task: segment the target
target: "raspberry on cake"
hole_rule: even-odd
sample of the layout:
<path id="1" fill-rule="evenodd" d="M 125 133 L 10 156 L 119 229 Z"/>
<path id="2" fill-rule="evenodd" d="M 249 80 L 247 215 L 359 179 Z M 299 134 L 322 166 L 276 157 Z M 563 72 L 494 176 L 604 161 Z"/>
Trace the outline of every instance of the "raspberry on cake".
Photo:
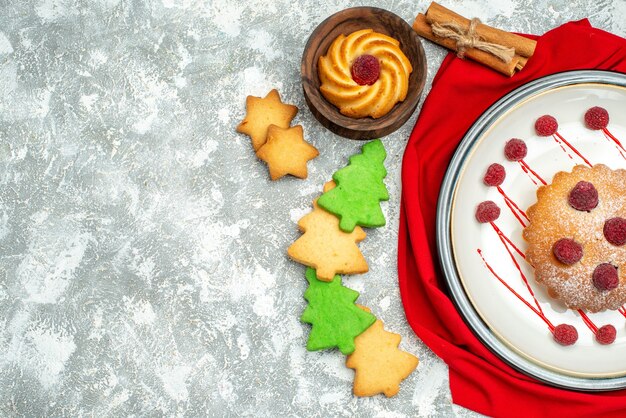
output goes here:
<path id="1" fill-rule="evenodd" d="M 528 244 L 526 259 L 534 268 L 536 281 L 545 285 L 550 295 L 560 300 L 571 309 L 581 309 L 593 312 L 619 309 L 626 301 L 626 276 L 623 272 L 626 265 L 626 189 L 626 170 L 613 170 L 599 163 L 591 168 L 581 165 L 575 166 L 571 172 L 560 172 L 555 175 L 551 184 L 540 187 L 537 191 L 537 202 L 526 211 L 531 223 L 524 229 L 523 236 Z M 603 336 L 603 341 L 611 339 Z"/>
<path id="2" fill-rule="evenodd" d="M 594 271 L 592 277 L 593 283 L 599 291 L 610 290 L 615 288 L 619 285 L 618 268 L 609 263 L 602 263 L 597 266 Z"/>
<path id="3" fill-rule="evenodd" d="M 583 250 L 581 245 L 575 241 L 571 239 L 567 238 L 561 238 L 553 245 L 552 250 L 555 257 L 558 261 L 564 264 L 569 265 L 575 264 L 577 262 L 582 258 L 583 254 Z"/>
<path id="4" fill-rule="evenodd" d="M 579 181 L 570 192 L 568 196 L 568 203 L 576 210 L 589 212 L 597 206 L 598 202 L 598 193 L 595 187 L 592 183 L 585 181 Z"/>
<path id="5" fill-rule="evenodd" d="M 626 219 L 620 217 L 616 217 L 607 220 L 603 228 L 603 233 L 607 241 L 616 246 L 623 246 L 626 242 Z"/>

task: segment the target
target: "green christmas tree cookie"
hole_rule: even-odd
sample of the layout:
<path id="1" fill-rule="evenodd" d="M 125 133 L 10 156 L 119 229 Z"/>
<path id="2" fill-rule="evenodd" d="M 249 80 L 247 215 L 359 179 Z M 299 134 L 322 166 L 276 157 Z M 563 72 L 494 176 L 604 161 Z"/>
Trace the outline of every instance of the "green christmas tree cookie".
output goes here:
<path id="1" fill-rule="evenodd" d="M 307 350 L 313 351 L 337 347 L 345 355 L 351 354 L 355 350 L 354 339 L 374 323 L 376 319 L 373 315 L 357 307 L 353 302 L 358 298 L 359 293 L 342 285 L 340 276 L 336 275 L 331 282 L 325 282 L 318 280 L 314 269 L 307 267 L 306 276 L 309 286 L 304 295 L 309 304 L 301 316 L 301 321 L 313 325 L 307 343 Z"/>
<path id="2" fill-rule="evenodd" d="M 384 226 L 386 222 L 379 202 L 390 198 L 383 181 L 387 173 L 383 163 L 386 157 L 386 152 L 381 140 L 374 140 L 362 146 L 362 153 L 350 157 L 348 166 L 337 171 L 333 176 L 337 187 L 323 194 L 317 202 L 319 206 L 339 217 L 340 221 L 339 228 L 346 232 L 352 232 L 356 225 L 367 227 L 375 227 Z"/>

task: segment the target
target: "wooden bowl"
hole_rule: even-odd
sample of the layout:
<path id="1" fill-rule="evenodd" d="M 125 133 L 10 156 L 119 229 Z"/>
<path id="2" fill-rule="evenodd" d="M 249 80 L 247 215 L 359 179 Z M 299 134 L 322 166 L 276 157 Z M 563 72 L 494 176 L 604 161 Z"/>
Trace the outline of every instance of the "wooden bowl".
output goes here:
<path id="1" fill-rule="evenodd" d="M 424 87 L 426 76 L 426 57 L 418 36 L 407 22 L 398 16 L 383 9 L 372 7 L 355 7 L 338 12 L 325 20 L 313 31 L 306 44 L 301 63 L 301 73 L 305 99 L 311 111 L 319 122 L 336 134 L 347 138 L 363 140 L 382 137 L 393 132 L 402 126 L 414 112 Z M 340 114 L 339 109 L 325 99 L 319 90 L 318 61 L 320 56 L 325 54 L 333 41 L 341 34 L 348 35 L 356 30 L 370 28 L 377 32 L 385 34 L 398 40 L 402 50 L 411 63 L 413 70 L 409 77 L 408 93 L 404 101 L 397 103 L 388 114 L 376 119 L 370 117 L 360 118 L 353 118 Z"/>

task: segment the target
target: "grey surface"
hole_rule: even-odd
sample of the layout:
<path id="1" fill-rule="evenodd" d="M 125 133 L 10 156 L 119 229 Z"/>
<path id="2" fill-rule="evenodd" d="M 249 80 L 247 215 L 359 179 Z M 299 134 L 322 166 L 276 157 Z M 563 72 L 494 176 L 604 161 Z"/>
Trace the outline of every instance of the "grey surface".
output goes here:
<path id="1" fill-rule="evenodd" d="M 285 248 L 299 236 L 295 223 L 305 213 L 325 182 L 362 144 L 338 138 L 318 125 L 306 107 L 299 82 L 299 58 L 308 35 L 321 20 L 336 11 L 359 3 L 346 0 L 319 5 L 309 1 L 244 2 L 173 0 L 149 2 L 114 0 L 90 1 L 68 0 L 0 1 L 0 415 L 19 416 L 185 416 L 281 415 L 304 416 L 470 416 L 474 414 L 451 404 L 446 366 L 418 341 L 406 323 L 397 288 L 396 258 L 401 156 L 417 112 L 402 129 L 385 138 L 390 201 L 382 205 L 389 225 L 370 232 L 360 247 L 370 264 L 370 273 L 346 279 L 346 284 L 362 293 L 359 302 L 372 308 L 391 330 L 403 335 L 403 348 L 420 356 L 421 364 L 395 398 L 355 399 L 351 394 L 351 372 L 338 352 L 307 353 L 304 349 L 308 328 L 297 320 L 304 307 L 304 268 L 286 259 Z M 269 181 L 266 167 L 254 155 L 248 139 L 233 130 L 243 116 L 245 95 L 264 95 L 273 87 L 301 110 L 293 123 L 303 124 L 306 138 L 320 149 L 321 156 L 309 164 L 309 179 Z M 511 30 L 540 33 L 569 20 L 590 16 L 594 25 L 624 36 L 626 4 L 622 1 L 521 1 L 474 0 L 443 2 L 459 12 Z M 375 3 L 411 21 L 429 2 L 389 1 Z M 425 42 L 429 66 L 426 94 L 444 51 Z"/>

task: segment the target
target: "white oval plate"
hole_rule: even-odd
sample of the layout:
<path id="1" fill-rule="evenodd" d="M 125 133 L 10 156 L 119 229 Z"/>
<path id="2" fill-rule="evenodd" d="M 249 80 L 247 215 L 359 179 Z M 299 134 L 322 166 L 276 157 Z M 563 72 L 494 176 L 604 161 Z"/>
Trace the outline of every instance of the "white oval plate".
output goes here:
<path id="1" fill-rule="evenodd" d="M 536 201 L 536 186 L 517 163 L 507 161 L 503 153 L 505 143 L 511 138 L 522 138 L 529 148 L 525 162 L 549 183 L 557 171 L 570 171 L 577 164 L 584 164 L 583 160 L 565 146 L 571 158 L 552 137 L 540 137 L 535 133 L 534 124 L 539 115 L 550 114 L 559 122 L 558 132 L 593 164 L 602 163 L 612 168 L 626 168 L 626 160 L 620 154 L 616 144 L 600 131 L 589 130 L 584 124 L 584 114 L 591 106 L 603 106 L 610 114 L 609 131 L 626 145 L 626 76 L 616 73 L 596 71 L 577 71 L 553 75 L 522 86 L 496 103 L 476 121 L 459 146 L 450 165 L 442 186 L 438 210 L 438 242 L 441 261 L 454 300 L 468 323 L 488 347 L 518 369 L 553 385 L 586 390 L 605 390 L 626 387 L 626 320 L 617 310 L 588 315 L 595 325 L 613 324 L 617 330 L 617 340 L 611 345 L 600 345 L 578 313 L 567 309 L 563 304 L 550 298 L 543 287 L 535 282 L 532 268 L 519 256 L 515 256 L 546 316 L 555 325 L 563 323 L 574 325 L 580 337 L 574 346 L 564 347 L 555 342 L 547 325 L 509 290 L 492 275 L 478 253 L 479 248 L 491 267 L 507 284 L 532 305 L 533 300 L 510 256 L 491 226 L 475 221 L 475 208 L 481 201 L 494 200 L 502 210 L 496 224 L 523 252 L 527 248 L 521 234 L 523 227 L 508 208 L 496 188 L 484 185 L 482 180 L 488 166 L 495 162 L 502 164 L 508 173 L 502 188 L 524 211 Z"/>

